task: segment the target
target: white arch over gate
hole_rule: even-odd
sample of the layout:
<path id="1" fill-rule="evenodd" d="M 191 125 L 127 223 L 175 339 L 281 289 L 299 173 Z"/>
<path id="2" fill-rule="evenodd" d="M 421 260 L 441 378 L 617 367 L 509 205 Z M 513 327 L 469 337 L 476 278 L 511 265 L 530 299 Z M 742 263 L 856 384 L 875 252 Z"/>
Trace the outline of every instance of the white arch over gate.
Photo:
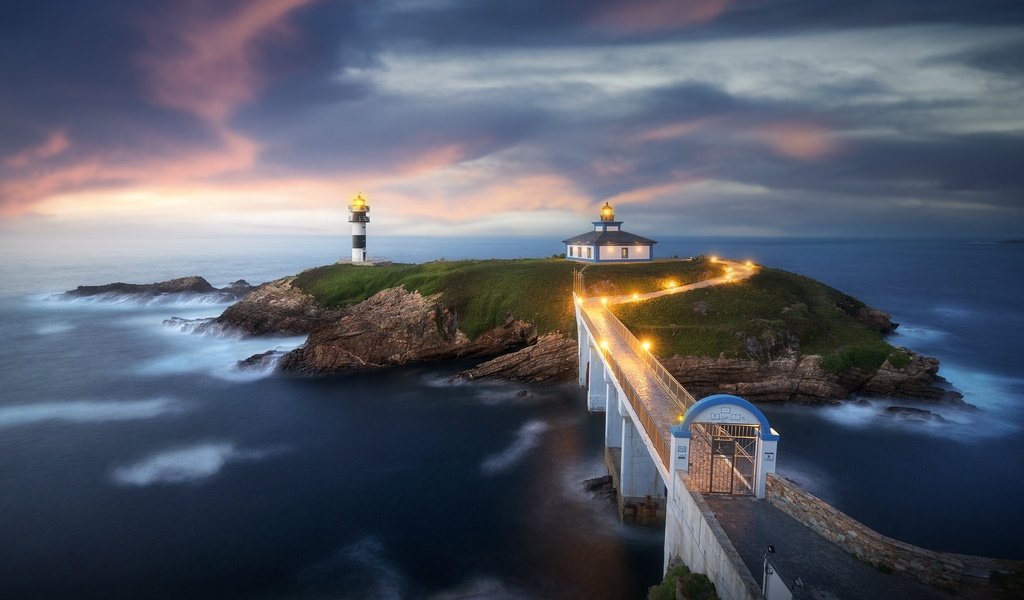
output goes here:
<path id="1" fill-rule="evenodd" d="M 671 428 L 673 439 L 672 470 L 689 471 L 688 459 L 691 436 L 691 426 L 695 423 L 711 423 L 725 425 L 750 425 L 759 427 L 759 445 L 756 462 L 754 493 L 759 498 L 764 498 L 767 475 L 774 472 L 777 458 L 777 447 L 780 436 L 771 427 L 763 412 L 747 400 L 730 394 L 716 394 L 702 399 L 691 406 L 681 422 Z"/>

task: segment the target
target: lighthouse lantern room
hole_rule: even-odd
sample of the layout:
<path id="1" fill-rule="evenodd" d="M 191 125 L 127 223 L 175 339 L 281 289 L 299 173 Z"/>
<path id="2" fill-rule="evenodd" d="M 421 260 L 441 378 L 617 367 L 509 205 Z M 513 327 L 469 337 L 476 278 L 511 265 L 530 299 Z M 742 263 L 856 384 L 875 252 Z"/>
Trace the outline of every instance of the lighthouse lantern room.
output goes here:
<path id="1" fill-rule="evenodd" d="M 351 259 L 353 263 L 361 263 L 367 261 L 366 243 L 366 225 L 369 221 L 368 213 L 370 209 L 365 198 L 360 193 L 352 200 L 352 204 L 349 207 L 352 238 L 352 252 Z"/>

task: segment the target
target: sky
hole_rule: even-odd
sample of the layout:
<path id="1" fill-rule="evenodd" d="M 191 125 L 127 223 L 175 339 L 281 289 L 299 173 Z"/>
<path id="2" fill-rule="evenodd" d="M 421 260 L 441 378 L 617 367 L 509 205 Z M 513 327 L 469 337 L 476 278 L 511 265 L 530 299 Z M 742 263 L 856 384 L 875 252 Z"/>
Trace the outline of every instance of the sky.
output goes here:
<path id="1" fill-rule="evenodd" d="M 0 232 L 116 235 L 347 233 L 347 205 L 357 191 L 369 198 L 372 230 L 393 235 L 537 235 L 566 237 L 585 231 L 604 201 L 613 203 L 625 229 L 645 235 L 759 236 L 1024 237 L 1024 1 L 1006 0 L 365 0 L 8 0 L 0 5 Z"/>

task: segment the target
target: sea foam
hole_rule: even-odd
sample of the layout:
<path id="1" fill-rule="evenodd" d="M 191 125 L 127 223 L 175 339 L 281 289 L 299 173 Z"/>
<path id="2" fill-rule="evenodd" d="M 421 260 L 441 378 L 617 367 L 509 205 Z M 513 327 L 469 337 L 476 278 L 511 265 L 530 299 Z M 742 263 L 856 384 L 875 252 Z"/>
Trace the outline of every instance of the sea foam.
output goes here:
<path id="1" fill-rule="evenodd" d="M 79 401 L 26 404 L 0 407 L 0 429 L 49 422 L 76 423 L 90 423 L 147 419 L 183 411 L 186 407 L 181 402 L 168 398 L 154 398 L 154 399 L 130 401 Z"/>
<path id="2" fill-rule="evenodd" d="M 491 476 L 508 469 L 522 460 L 532 449 L 538 445 L 541 437 L 550 427 L 542 421 L 530 421 L 520 427 L 512 444 L 501 452 L 486 457 L 481 464 L 481 470 L 484 475 Z"/>
<path id="3" fill-rule="evenodd" d="M 203 444 L 161 452 L 134 463 L 116 468 L 112 474 L 113 481 L 122 486 L 142 487 L 160 484 L 177 484 L 197 482 L 214 476 L 230 463 L 259 460 L 271 453 L 264 450 L 243 449 L 227 442 Z"/>

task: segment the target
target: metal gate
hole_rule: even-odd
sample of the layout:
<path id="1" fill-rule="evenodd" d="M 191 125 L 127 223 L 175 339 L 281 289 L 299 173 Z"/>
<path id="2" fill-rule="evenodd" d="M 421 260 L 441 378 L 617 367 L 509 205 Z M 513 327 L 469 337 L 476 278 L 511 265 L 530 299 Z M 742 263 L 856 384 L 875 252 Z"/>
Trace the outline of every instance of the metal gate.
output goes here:
<path id="1" fill-rule="evenodd" d="M 759 427 L 752 425 L 725 425 L 714 423 L 693 423 L 691 427 L 691 437 L 689 465 L 690 478 L 701 493 L 717 493 L 746 495 L 753 494 L 756 471 L 756 462 Z"/>

